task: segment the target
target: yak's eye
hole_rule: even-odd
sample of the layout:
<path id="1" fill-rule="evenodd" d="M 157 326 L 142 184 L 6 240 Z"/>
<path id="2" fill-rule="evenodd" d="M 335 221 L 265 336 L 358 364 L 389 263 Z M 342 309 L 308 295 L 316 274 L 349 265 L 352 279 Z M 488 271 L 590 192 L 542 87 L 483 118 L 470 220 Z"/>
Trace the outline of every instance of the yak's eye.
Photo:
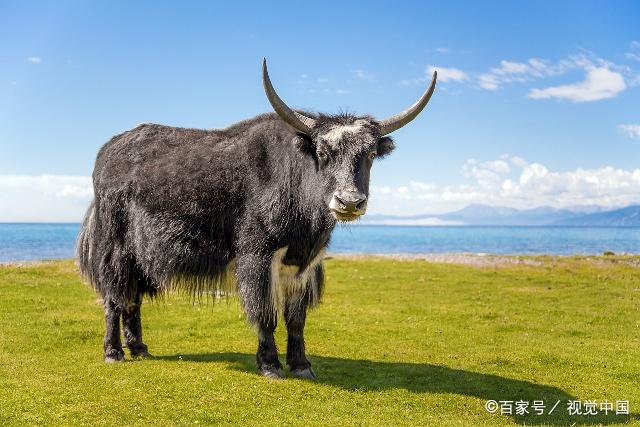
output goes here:
<path id="1" fill-rule="evenodd" d="M 371 160 L 373 160 L 377 155 L 377 153 L 375 152 L 371 152 L 368 154 L 368 158 Z"/>
<path id="2" fill-rule="evenodd" d="M 323 150 L 319 150 L 318 152 L 317 150 L 317 155 L 320 160 L 325 161 L 329 158 L 329 154 L 325 151 Z"/>

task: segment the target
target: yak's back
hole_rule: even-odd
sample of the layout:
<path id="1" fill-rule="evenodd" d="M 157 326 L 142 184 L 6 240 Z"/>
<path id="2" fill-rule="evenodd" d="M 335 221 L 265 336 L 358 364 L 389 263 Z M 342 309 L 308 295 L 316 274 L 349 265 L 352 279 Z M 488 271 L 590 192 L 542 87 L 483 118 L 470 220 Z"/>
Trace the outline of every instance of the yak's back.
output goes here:
<path id="1" fill-rule="evenodd" d="M 181 128 L 152 124 L 142 124 L 131 130 L 114 137 L 102 147 L 97 158 L 93 176 L 96 197 L 116 195 L 134 199 L 153 210 L 170 207 L 172 212 L 179 212 L 185 209 L 201 209 L 212 204 L 230 207 L 238 202 L 243 193 L 243 182 L 249 168 L 252 137 L 264 127 L 280 126 L 277 118 L 269 114 L 239 123 L 229 128 L 220 130 L 208 130 Z"/>
<path id="2" fill-rule="evenodd" d="M 211 131 L 196 129 L 179 128 L 154 124 L 141 124 L 133 129 L 113 137 L 100 150 L 97 157 L 93 176 L 95 185 L 97 190 L 106 189 L 114 190 L 120 187 L 129 185 L 137 179 L 153 179 L 153 174 L 169 173 L 168 169 L 181 169 L 191 159 L 201 157 L 213 148 L 219 141 L 224 140 L 221 136 L 219 131 Z"/>

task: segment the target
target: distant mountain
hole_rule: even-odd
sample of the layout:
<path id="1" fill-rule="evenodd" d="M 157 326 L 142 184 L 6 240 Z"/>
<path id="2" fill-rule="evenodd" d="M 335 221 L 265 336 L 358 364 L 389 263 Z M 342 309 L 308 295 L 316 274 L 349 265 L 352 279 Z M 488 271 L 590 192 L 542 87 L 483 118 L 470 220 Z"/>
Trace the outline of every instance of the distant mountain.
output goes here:
<path id="1" fill-rule="evenodd" d="M 587 226 L 640 226 L 640 205 L 633 205 L 624 208 L 608 211 L 581 215 L 575 218 L 556 221 L 553 225 Z"/>
<path id="2" fill-rule="evenodd" d="M 601 206 L 593 205 L 587 205 L 583 206 L 579 206 L 573 207 L 569 210 L 575 213 L 586 214 L 596 213 L 603 212 L 610 210 L 612 210 Z"/>
<path id="3" fill-rule="evenodd" d="M 558 209 L 546 206 L 526 210 L 504 207 L 497 207 L 479 204 L 472 204 L 460 210 L 439 216 L 439 218 L 446 220 L 460 222 L 469 225 L 546 225 L 555 222 L 572 218 L 580 214 L 578 214 L 570 210 Z"/>
<path id="4" fill-rule="evenodd" d="M 428 214 L 409 216 L 377 215 L 370 215 L 363 217 L 360 223 L 365 224 L 394 225 L 518 225 L 526 226 L 553 225 L 578 226 L 640 226 L 640 205 L 607 211 L 603 208 L 598 206 L 589 206 L 572 209 L 558 209 L 547 206 L 524 210 L 512 208 L 479 204 L 472 204 L 460 210 L 443 214 Z"/>

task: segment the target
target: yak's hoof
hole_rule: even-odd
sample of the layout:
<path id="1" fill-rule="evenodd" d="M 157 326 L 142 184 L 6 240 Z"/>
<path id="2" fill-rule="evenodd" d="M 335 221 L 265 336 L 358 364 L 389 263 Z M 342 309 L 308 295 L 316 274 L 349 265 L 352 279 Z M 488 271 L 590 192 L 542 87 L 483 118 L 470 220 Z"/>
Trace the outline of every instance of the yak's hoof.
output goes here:
<path id="1" fill-rule="evenodd" d="M 124 351 L 121 349 L 111 349 L 106 351 L 105 352 L 104 357 L 104 361 L 107 363 L 115 363 L 124 361 Z"/>
<path id="2" fill-rule="evenodd" d="M 267 366 L 262 368 L 261 367 L 260 371 L 262 375 L 268 378 L 275 379 L 281 379 L 285 377 L 285 374 L 282 368 L 271 366 Z"/>
<path id="3" fill-rule="evenodd" d="M 291 370 L 291 374 L 296 377 L 298 378 L 312 380 L 316 379 L 316 376 L 311 367 L 307 367 L 309 368 L 297 369 Z"/>
<path id="4" fill-rule="evenodd" d="M 148 351 L 148 349 L 146 345 L 142 344 L 143 345 L 133 346 L 135 347 L 130 346 L 129 348 L 132 358 L 141 359 L 147 358 L 151 358 L 152 356 Z"/>
<path id="5" fill-rule="evenodd" d="M 152 353 L 151 355 L 148 351 L 144 350 L 144 351 L 135 352 L 131 352 L 131 354 L 132 358 L 139 359 L 153 358 Z"/>

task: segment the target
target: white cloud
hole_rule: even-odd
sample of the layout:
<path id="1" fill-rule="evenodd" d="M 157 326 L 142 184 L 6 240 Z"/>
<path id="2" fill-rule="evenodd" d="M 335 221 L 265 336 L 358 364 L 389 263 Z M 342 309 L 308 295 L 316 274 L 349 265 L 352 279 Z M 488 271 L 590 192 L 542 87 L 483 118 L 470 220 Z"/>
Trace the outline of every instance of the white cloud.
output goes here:
<path id="1" fill-rule="evenodd" d="M 35 56 L 32 56 L 27 58 L 27 61 L 34 64 L 40 64 L 42 61 L 43 60 L 39 57 Z"/>
<path id="2" fill-rule="evenodd" d="M 495 160 L 493 161 L 489 161 L 480 163 L 479 165 L 484 168 L 488 169 L 497 173 L 508 173 L 510 172 L 510 168 L 508 164 L 508 163 L 503 160 Z"/>
<path id="3" fill-rule="evenodd" d="M 329 79 L 327 78 L 318 78 L 317 81 L 318 83 L 325 84 L 329 82 Z"/>
<path id="4" fill-rule="evenodd" d="M 46 175 L 35 176 L 21 175 L 0 175 L 0 222 L 79 222 L 83 215 L 93 195 L 91 178 L 82 176 Z"/>
<path id="5" fill-rule="evenodd" d="M 431 65 L 427 68 L 426 72 L 425 81 L 428 77 L 429 81 L 434 71 L 438 71 L 438 80 L 442 82 L 461 82 L 469 80 L 468 74 L 461 70 L 456 68 L 444 67 L 438 67 Z"/>
<path id="6" fill-rule="evenodd" d="M 640 54 L 638 54 L 633 52 L 629 52 L 625 54 L 625 58 L 640 62 Z"/>
<path id="7" fill-rule="evenodd" d="M 420 84 L 431 81 L 434 70 L 438 72 L 438 81 L 443 83 L 450 82 L 454 82 L 458 83 L 468 81 L 470 77 L 466 72 L 456 68 L 435 66 L 436 65 L 430 65 L 425 69 L 424 76 L 417 78 L 404 80 L 400 82 L 403 85 L 409 85 Z"/>
<path id="8" fill-rule="evenodd" d="M 353 92 L 351 90 L 343 89 L 337 89 L 336 92 L 336 94 L 341 95 L 349 94 Z"/>
<path id="9" fill-rule="evenodd" d="M 587 102 L 611 98 L 613 98 L 626 89 L 624 77 L 619 73 L 604 67 L 593 68 L 588 70 L 585 80 L 581 82 L 567 85 L 554 86 L 542 89 L 531 89 L 527 97 L 534 99 L 545 99 L 552 98 L 565 99 L 574 102 Z"/>
<path id="10" fill-rule="evenodd" d="M 504 170 L 508 171 L 509 169 L 508 165 L 503 160 L 497 160 L 493 162 L 488 162 L 480 163 L 474 159 L 468 159 L 462 167 L 462 171 L 465 176 L 474 178 L 479 186 L 483 188 L 493 188 L 500 179 L 500 171 Z"/>
<path id="11" fill-rule="evenodd" d="M 490 74 L 484 74 L 480 76 L 479 75 L 478 83 L 481 88 L 488 90 L 496 90 L 499 88 L 500 84 L 498 80 L 494 75 Z"/>
<path id="12" fill-rule="evenodd" d="M 437 68 L 441 82 L 471 83 L 482 89 L 494 91 L 511 84 L 530 84 L 536 81 L 566 75 L 573 72 L 584 72 L 584 80 L 575 83 L 530 89 L 527 97 L 533 99 L 544 99 L 553 98 L 566 99 L 576 102 L 585 102 L 613 98 L 629 87 L 640 85 L 640 75 L 627 65 L 619 65 L 598 57 L 591 52 L 582 49 L 581 53 L 555 61 L 539 58 L 530 58 L 523 61 L 501 60 L 498 65 L 484 72 L 464 71 L 458 68 L 438 67 L 430 65 L 422 77 L 400 81 L 402 85 L 420 84 L 430 79 L 432 71 Z M 640 61 L 640 42 L 635 41 L 630 44 L 630 52 L 626 53 L 627 58 Z"/>
<path id="13" fill-rule="evenodd" d="M 517 62 L 502 60 L 499 66 L 477 76 L 477 82 L 480 87 L 487 90 L 496 90 L 507 84 L 531 82 L 537 80 L 564 75 L 572 71 L 581 70 L 586 74 L 583 81 L 575 83 L 544 88 L 534 88 L 529 90 L 527 97 L 533 99 L 546 99 L 553 98 L 564 99 L 576 102 L 586 102 L 612 98 L 616 96 L 626 89 L 625 75 L 630 79 L 629 84 L 633 83 L 633 75 L 629 67 L 617 65 L 588 52 L 577 55 L 573 55 L 554 63 L 550 61 L 538 58 L 531 58 L 524 62 Z"/>
<path id="14" fill-rule="evenodd" d="M 500 159 L 482 162 L 472 159 L 466 161 L 462 168 L 462 173 L 470 182 L 455 186 L 442 186 L 432 183 L 413 182 L 396 188 L 372 186 L 369 211 L 375 213 L 405 215 L 446 212 L 463 207 L 471 203 L 479 203 L 527 209 L 542 206 L 552 206 L 558 208 L 569 208 L 596 205 L 608 208 L 615 208 L 640 203 L 640 169 L 626 170 L 606 166 L 594 169 L 578 169 L 566 171 L 554 171 L 539 163 L 527 161 L 517 156 L 502 156 Z"/>
<path id="15" fill-rule="evenodd" d="M 449 53 L 450 51 L 450 49 L 445 47 L 439 47 L 435 50 L 439 53 Z"/>
<path id="16" fill-rule="evenodd" d="M 513 164 L 521 168 L 525 168 L 528 166 L 528 162 L 524 159 L 520 157 L 516 156 L 506 156 L 505 158 L 509 159 Z"/>
<path id="17" fill-rule="evenodd" d="M 608 208 L 615 208 L 640 203 L 640 168 L 628 170 L 605 166 L 600 168 L 554 171 L 540 163 L 527 161 L 518 156 L 502 155 L 499 159 L 484 161 L 469 159 L 462 166 L 461 172 L 466 182 L 459 185 L 444 185 L 414 181 L 398 186 L 371 186 L 369 213 L 376 213 L 405 215 L 446 212 L 463 207 L 471 203 L 478 203 L 514 207 L 523 209 L 541 206 L 552 206 L 558 208 L 576 207 L 597 205 Z M 24 221 L 43 222 L 80 222 L 93 195 L 91 178 L 82 176 L 43 175 L 37 176 L 14 175 L 0 175 L 0 222 Z"/>
<path id="18" fill-rule="evenodd" d="M 360 79 L 371 81 L 375 81 L 376 78 L 375 75 L 362 69 L 357 69 L 352 71 L 353 75 L 356 77 Z"/>
<path id="19" fill-rule="evenodd" d="M 640 124 L 622 124 L 618 126 L 619 131 L 623 133 L 629 138 L 635 139 L 639 139 L 640 137 Z"/>
<path id="20" fill-rule="evenodd" d="M 524 62 L 516 62 L 505 60 L 500 61 L 500 65 L 491 69 L 487 72 L 480 74 L 477 79 L 480 87 L 489 90 L 495 90 L 506 84 L 527 82 L 538 79 L 566 73 L 569 69 L 577 67 L 577 57 L 573 57 L 572 59 L 559 61 L 556 65 L 546 60 L 538 58 L 531 58 Z"/>
<path id="21" fill-rule="evenodd" d="M 527 64 L 520 63 L 503 60 L 501 63 L 501 67 L 496 70 L 497 73 L 504 74 L 523 74 L 528 72 L 530 68 Z"/>
<path id="22" fill-rule="evenodd" d="M 630 51 L 625 54 L 626 58 L 629 59 L 640 62 L 640 42 L 638 41 L 632 41 L 630 44 Z"/>

